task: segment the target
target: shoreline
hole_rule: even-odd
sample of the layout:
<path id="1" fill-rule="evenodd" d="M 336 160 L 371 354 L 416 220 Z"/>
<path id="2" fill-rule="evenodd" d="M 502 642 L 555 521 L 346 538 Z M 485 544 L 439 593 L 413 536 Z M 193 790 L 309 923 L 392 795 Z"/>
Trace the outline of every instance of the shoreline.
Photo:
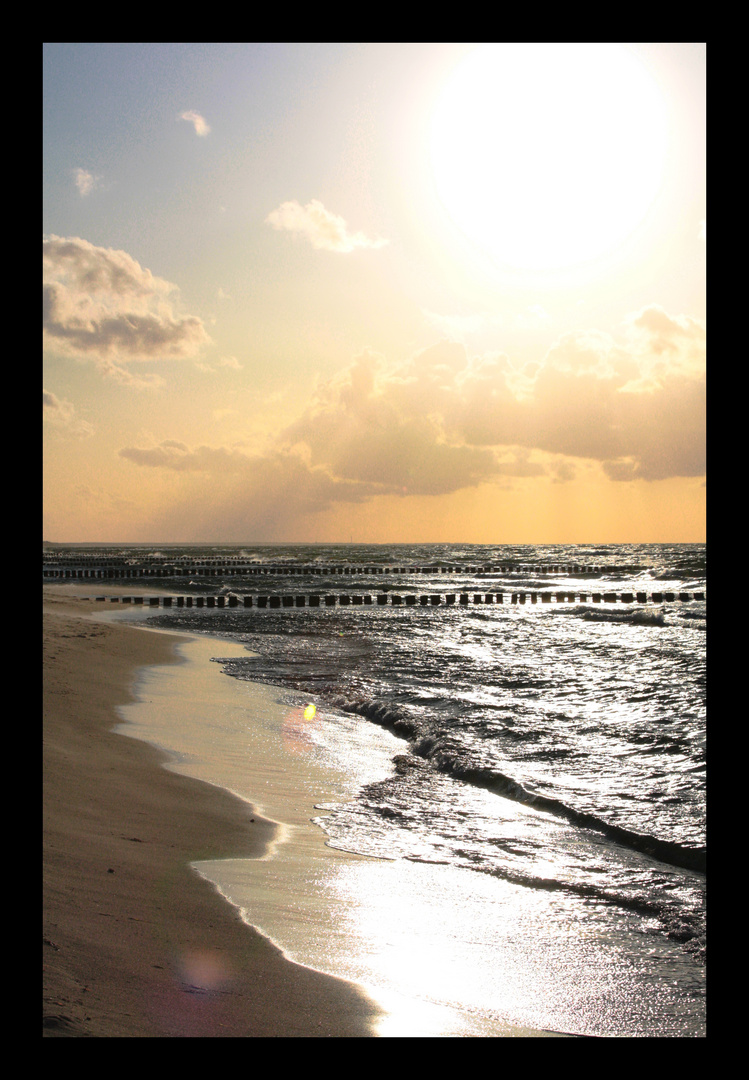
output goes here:
<path id="1" fill-rule="evenodd" d="M 138 732 L 138 709 L 170 710 L 180 726 L 212 713 L 216 690 L 205 685 L 204 657 L 187 679 L 187 700 L 172 665 L 195 664 L 194 645 L 211 639 L 145 628 L 140 622 L 103 617 L 86 588 L 44 588 L 44 1035 L 60 1037 L 410 1037 L 577 1037 L 569 1033 L 500 1022 L 485 1030 L 464 1030 L 465 1024 L 417 1018 L 411 1000 L 388 1000 L 359 983 L 346 964 L 330 966 L 292 948 L 295 921 L 285 915 L 320 904 L 304 875 L 327 874 L 334 863 L 364 858 L 322 844 L 305 808 L 300 818 L 296 788 L 274 782 L 271 804 L 264 810 L 256 797 L 279 768 L 277 757 L 260 754 L 246 787 L 234 793 L 210 774 L 173 758 L 150 725 Z M 226 887 L 237 867 L 252 900 L 253 917 Z M 282 859 L 268 858 L 282 839 Z M 276 688 L 255 686 L 275 698 Z M 190 701 L 183 715 L 178 701 Z"/>
<path id="2" fill-rule="evenodd" d="M 69 597 L 45 588 L 43 611 L 44 664 L 43 711 L 43 1036 L 54 1037 L 372 1037 L 379 1010 L 356 985 L 289 961 L 274 944 L 245 922 L 208 881 L 188 865 L 201 859 L 258 858 L 272 841 L 276 826 L 254 814 L 252 807 L 222 789 L 163 768 L 168 756 L 150 745 L 118 733 L 117 706 L 134 701 L 137 672 L 143 667 L 174 662 L 178 635 L 146 634 L 138 627 L 94 620 Z"/>

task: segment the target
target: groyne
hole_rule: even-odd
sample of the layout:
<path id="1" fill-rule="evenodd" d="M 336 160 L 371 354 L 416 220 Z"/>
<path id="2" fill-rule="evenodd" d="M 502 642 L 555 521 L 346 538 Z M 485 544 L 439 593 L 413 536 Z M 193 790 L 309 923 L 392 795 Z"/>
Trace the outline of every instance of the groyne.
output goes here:
<path id="1" fill-rule="evenodd" d="M 312 577 L 336 578 L 345 577 L 398 577 L 456 575 L 484 578 L 513 576 L 568 576 L 576 578 L 627 576 L 628 567 L 570 564 L 539 564 L 505 563 L 461 565 L 447 563 L 410 565 L 312 564 L 257 563 L 225 558 L 186 562 L 183 558 L 167 560 L 154 557 L 136 561 L 124 558 L 103 559 L 99 556 L 77 555 L 68 557 L 44 555 L 43 560 L 43 580 L 88 579 L 112 580 L 153 579 L 269 578 Z"/>
<path id="2" fill-rule="evenodd" d="M 398 607 L 418 606 L 422 607 L 483 605 L 488 604 L 621 604 L 645 604 L 682 603 L 705 600 L 705 592 L 597 592 L 563 591 L 548 592 L 526 591 L 481 593 L 473 592 L 449 593 L 383 593 L 375 594 L 349 593 L 322 593 L 300 594 L 283 593 L 238 595 L 234 594 L 218 595 L 118 596 L 86 598 L 101 602 L 142 605 L 152 607 L 294 609 L 316 607 L 383 606 Z"/>

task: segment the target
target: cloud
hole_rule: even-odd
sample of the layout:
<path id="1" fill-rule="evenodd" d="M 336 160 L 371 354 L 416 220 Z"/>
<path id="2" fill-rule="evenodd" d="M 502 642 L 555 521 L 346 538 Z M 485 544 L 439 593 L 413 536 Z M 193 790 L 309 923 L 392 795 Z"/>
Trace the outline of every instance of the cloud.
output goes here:
<path id="1" fill-rule="evenodd" d="M 82 198 L 88 196 L 102 178 L 101 176 L 95 176 L 91 173 L 81 168 L 74 169 L 74 181 L 79 193 Z"/>
<path id="2" fill-rule="evenodd" d="M 235 356 L 224 356 L 210 364 L 205 362 L 196 361 L 196 366 L 202 371 L 209 373 L 214 373 L 219 369 L 223 368 L 238 371 L 243 370 L 243 366 Z"/>
<path id="3" fill-rule="evenodd" d="M 296 233 L 304 237 L 316 248 L 344 253 L 348 253 L 358 248 L 381 248 L 389 242 L 383 239 L 370 239 L 361 232 L 350 234 L 345 219 L 328 211 L 319 200 L 312 200 L 304 207 L 296 200 L 285 202 L 269 214 L 266 221 L 277 229 Z"/>
<path id="4" fill-rule="evenodd" d="M 93 434 L 93 426 L 89 423 L 78 418 L 72 403 L 59 398 L 52 392 L 43 389 L 43 422 L 48 423 L 59 429 L 78 437 L 87 437 Z"/>
<path id="5" fill-rule="evenodd" d="M 469 442 L 478 445 L 496 445 L 505 441 L 570 458 L 586 458 L 600 463 L 610 479 L 663 479 L 671 477 L 703 476 L 706 470 L 705 327 L 700 321 L 683 315 L 671 316 L 655 304 L 631 315 L 622 325 L 620 338 L 595 330 L 566 334 L 555 343 L 539 365 L 525 371 L 514 371 L 508 361 L 468 365 L 462 380 L 463 411 L 453 415 L 454 428 Z"/>
<path id="6" fill-rule="evenodd" d="M 201 446 L 191 450 L 186 444 L 175 440 L 165 440 L 157 446 L 145 449 L 133 447 L 124 448 L 119 452 L 121 457 L 142 466 L 165 468 L 180 472 L 200 472 L 224 476 L 228 474 L 248 470 L 251 461 L 247 455 L 223 447 L 215 448 Z"/>
<path id="7" fill-rule="evenodd" d="M 125 252 L 98 247 L 80 238 L 43 237 L 43 324 L 45 341 L 48 346 L 70 355 L 93 360 L 102 372 L 132 386 L 157 385 L 162 381 L 159 376 L 134 376 L 127 369 L 128 364 L 139 361 L 172 360 L 194 356 L 209 340 L 201 319 L 178 312 L 177 286 L 155 276 Z"/>
<path id="8" fill-rule="evenodd" d="M 304 515 L 319 513 L 337 504 L 357 504 L 377 496 L 443 496 L 488 483 L 527 483 L 542 478 L 553 484 L 569 484 L 582 469 L 594 469 L 614 482 L 703 476 L 705 472 L 705 392 L 704 327 L 699 321 L 651 306 L 629 316 L 616 336 L 593 329 L 563 335 L 540 361 L 517 366 L 502 352 L 471 357 L 463 345 L 445 340 L 415 354 L 403 364 L 387 364 L 382 356 L 367 350 L 332 378 L 319 383 L 307 404 L 264 453 L 247 453 L 239 447 L 192 446 L 176 441 L 120 450 L 120 456 L 138 466 L 170 470 L 202 485 L 203 499 L 190 499 L 190 515 L 197 504 L 207 537 L 217 516 L 232 535 L 281 536 Z"/>
<path id="9" fill-rule="evenodd" d="M 502 353 L 470 357 L 463 345 L 446 341 L 419 352 L 403 365 L 390 366 L 373 354 L 363 354 L 350 367 L 319 388 L 302 415 L 278 436 L 289 445 L 303 445 L 313 463 L 324 465 L 336 476 L 376 482 L 411 493 L 442 494 L 506 475 L 542 475 L 549 454 L 557 458 L 551 471 L 558 481 L 570 475 L 557 459 L 587 459 L 601 465 L 612 479 L 626 476 L 650 480 L 705 474 L 705 328 L 697 319 L 671 315 L 653 304 L 625 320 L 617 337 L 594 329 L 563 335 L 538 363 L 516 366 Z"/>
<path id="10" fill-rule="evenodd" d="M 695 357 L 698 365 L 704 365 L 704 355 L 706 334 L 704 324 L 698 320 L 684 315 L 670 316 L 661 306 L 652 304 L 629 317 L 627 324 L 631 332 L 642 334 L 649 348 L 659 354 L 667 351 L 676 354 L 686 348 L 689 355 Z"/>
<path id="11" fill-rule="evenodd" d="M 467 343 L 470 338 L 490 330 L 496 330 L 503 322 L 502 316 L 488 312 L 465 315 L 449 315 L 441 314 L 422 308 L 422 313 L 427 322 L 432 326 L 444 337 L 452 341 Z"/>
<path id="12" fill-rule="evenodd" d="M 186 121 L 192 124 L 197 135 L 201 137 L 205 137 L 209 134 L 211 129 L 202 115 L 191 110 L 180 113 L 179 119 Z"/>
<path id="13" fill-rule="evenodd" d="M 379 484 L 383 491 L 406 494 L 444 494 L 474 485 L 497 471 L 493 451 L 449 441 L 440 409 L 441 385 L 452 377 L 455 360 L 465 356 L 462 346 L 448 346 L 435 350 L 429 363 L 420 367 L 418 357 L 409 368 L 388 370 L 377 355 L 365 352 L 337 377 L 319 388 L 315 398 L 299 419 L 280 433 L 279 440 L 290 446 L 303 445 L 313 464 L 325 465 L 336 476 L 358 482 Z"/>
<path id="14" fill-rule="evenodd" d="M 380 492 L 379 485 L 357 483 L 336 478 L 323 468 L 313 466 L 298 453 L 275 449 L 264 455 L 246 454 L 234 448 L 202 446 L 191 448 L 177 441 L 165 441 L 151 448 L 126 447 L 119 452 L 122 458 L 142 467 L 165 469 L 182 474 L 190 474 L 204 487 L 196 489 L 204 495 L 191 494 L 180 504 L 163 512 L 159 518 L 158 527 L 179 531 L 184 536 L 185 521 L 190 522 L 191 535 L 204 538 L 216 535 L 283 539 L 300 519 L 329 510 L 335 505 L 360 503 Z"/>

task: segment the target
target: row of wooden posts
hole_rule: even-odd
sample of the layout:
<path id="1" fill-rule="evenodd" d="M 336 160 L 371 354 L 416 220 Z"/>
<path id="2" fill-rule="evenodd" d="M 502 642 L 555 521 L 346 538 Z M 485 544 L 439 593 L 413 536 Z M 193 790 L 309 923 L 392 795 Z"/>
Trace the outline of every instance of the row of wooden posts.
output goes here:
<path id="1" fill-rule="evenodd" d="M 565 564 L 539 565 L 535 566 L 513 565 L 462 566 L 454 565 L 392 566 L 347 566 L 341 565 L 319 566 L 297 566 L 278 564 L 187 564 L 147 564 L 135 566 L 121 565 L 66 565 L 65 561 L 61 561 L 43 566 L 43 577 L 47 579 L 92 578 L 113 580 L 123 578 L 165 577 L 264 576 L 309 576 L 374 575 L 457 574 L 476 575 L 503 574 L 546 575 L 551 574 L 596 575 L 615 572 L 615 568 L 610 568 Z"/>
<path id="2" fill-rule="evenodd" d="M 162 607 L 233 608 L 291 608 L 345 606 L 429 606 L 507 603 L 514 604 L 582 603 L 629 604 L 704 601 L 705 592 L 653 592 L 649 594 L 642 592 L 553 592 L 519 591 L 510 593 L 478 593 L 403 595 L 385 593 L 376 595 L 330 594 L 239 596 L 156 596 L 142 597 L 130 596 L 96 597 L 96 601 Z"/>

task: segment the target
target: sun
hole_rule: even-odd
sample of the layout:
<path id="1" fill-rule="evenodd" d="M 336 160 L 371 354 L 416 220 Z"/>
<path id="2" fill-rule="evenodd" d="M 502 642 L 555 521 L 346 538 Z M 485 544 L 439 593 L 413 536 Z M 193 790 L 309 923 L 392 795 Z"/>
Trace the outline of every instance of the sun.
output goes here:
<path id="1" fill-rule="evenodd" d="M 487 44 L 475 47 L 457 67 L 442 90 L 431 118 L 430 147 L 434 182 L 442 204 L 457 226 L 497 263 L 530 270 L 554 271 L 592 260 L 614 249 L 640 225 L 659 191 L 668 149 L 667 109 L 659 87 L 634 52 L 620 44 L 531 43 L 527 44 Z"/>

